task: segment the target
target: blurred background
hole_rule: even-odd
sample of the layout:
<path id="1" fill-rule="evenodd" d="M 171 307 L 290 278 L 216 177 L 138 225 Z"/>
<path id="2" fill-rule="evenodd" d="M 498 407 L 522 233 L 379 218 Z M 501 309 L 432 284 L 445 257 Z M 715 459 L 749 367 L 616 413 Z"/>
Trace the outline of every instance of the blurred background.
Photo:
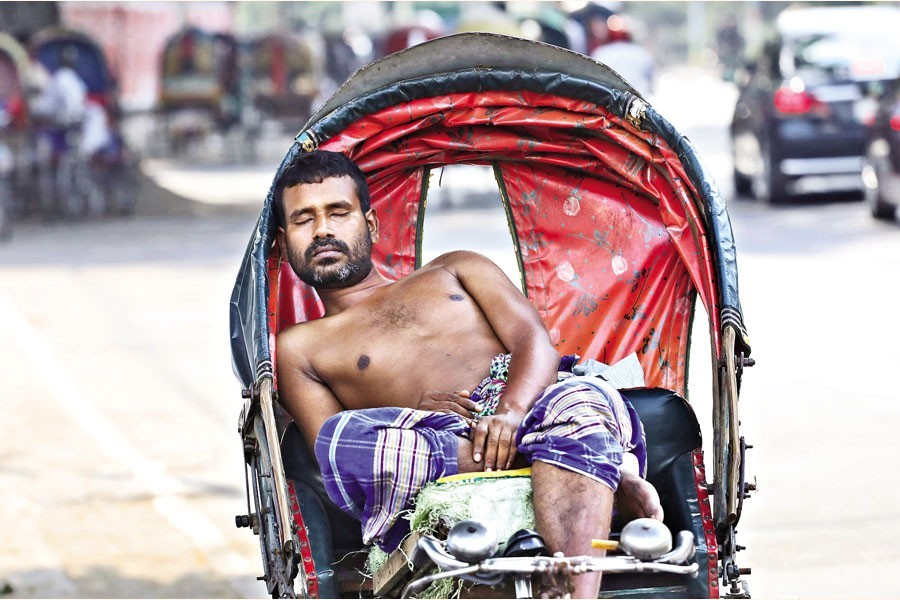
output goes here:
<path id="1" fill-rule="evenodd" d="M 695 146 L 728 204 L 737 244 L 743 311 L 758 365 L 745 374 L 742 395 L 743 431 L 751 445 L 747 474 L 758 483 L 738 529 L 751 590 L 757 597 L 896 597 L 892 568 L 900 561 L 900 483 L 888 461 L 900 453 L 896 381 L 898 325 L 900 118 L 900 9 L 895 2 L 316 2 L 80 2 L 0 2 L 0 408 L 0 508 L 8 515 L 0 527 L 0 597 L 265 597 L 257 537 L 234 527 L 234 516 L 248 511 L 237 421 L 243 399 L 230 367 L 227 306 L 238 266 L 274 172 L 302 124 L 355 70 L 382 56 L 455 31 L 491 31 L 540 40 L 591 56 L 613 67 Z M 431 186 L 426 224 L 427 255 L 463 246 L 486 253 L 513 275 L 515 260 L 492 175 L 485 167 L 447 168 Z M 692 373 L 689 391 L 702 422 L 709 422 L 709 373 Z M 692 365 L 708 364 L 708 334 L 698 324 Z"/>

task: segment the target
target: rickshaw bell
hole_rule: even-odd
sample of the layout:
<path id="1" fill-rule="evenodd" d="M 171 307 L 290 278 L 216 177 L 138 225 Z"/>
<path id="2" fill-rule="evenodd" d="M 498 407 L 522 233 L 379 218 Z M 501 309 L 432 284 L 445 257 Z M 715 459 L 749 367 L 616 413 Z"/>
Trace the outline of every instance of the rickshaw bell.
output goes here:
<path id="1" fill-rule="evenodd" d="M 377 216 L 370 206 L 365 176 L 344 154 L 318 151 L 298 154 L 274 185 L 279 241 L 299 279 L 314 287 L 325 305 L 325 317 L 291 326 L 278 335 L 276 357 L 280 399 L 316 453 L 329 497 L 362 523 L 363 540 L 391 550 L 399 544 L 408 524 L 397 516 L 425 483 L 456 473 L 507 469 L 522 463 L 532 464 L 536 524 L 550 552 L 590 556 L 592 538 L 607 538 L 613 507 L 625 518 L 663 518 L 656 489 L 641 477 L 646 467 L 644 432 L 636 412 L 616 390 L 597 378 L 574 377 L 557 382 L 560 359 L 536 310 L 498 267 L 477 253 L 451 251 L 399 281 L 391 282 L 374 269 L 370 250 L 379 237 Z M 591 573 L 576 577 L 574 597 L 597 598 L 601 574 Z"/>

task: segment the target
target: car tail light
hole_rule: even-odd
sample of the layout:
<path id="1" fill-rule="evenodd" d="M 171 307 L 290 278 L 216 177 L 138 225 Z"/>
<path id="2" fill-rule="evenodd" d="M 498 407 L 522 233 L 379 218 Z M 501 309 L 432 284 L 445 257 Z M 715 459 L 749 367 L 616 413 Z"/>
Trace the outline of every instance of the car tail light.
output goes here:
<path id="1" fill-rule="evenodd" d="M 804 90 L 798 91 L 793 90 L 787 87 L 782 87 L 777 90 L 774 97 L 774 103 L 777 110 L 784 115 L 827 114 L 828 110 L 827 105 L 821 102 Z"/>
<path id="2" fill-rule="evenodd" d="M 900 131 L 900 114 L 895 114 L 890 117 L 889 124 L 890 128 L 894 131 Z"/>

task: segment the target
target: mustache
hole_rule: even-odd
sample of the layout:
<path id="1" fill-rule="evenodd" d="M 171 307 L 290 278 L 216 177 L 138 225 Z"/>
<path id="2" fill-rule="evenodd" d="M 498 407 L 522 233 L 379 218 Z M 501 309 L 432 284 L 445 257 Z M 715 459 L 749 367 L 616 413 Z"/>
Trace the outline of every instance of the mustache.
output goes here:
<path id="1" fill-rule="evenodd" d="M 335 238 L 328 238 L 326 239 L 316 240 L 309 245 L 304 254 L 307 261 L 310 261 L 317 250 L 321 248 L 326 248 L 338 250 L 346 254 L 350 254 L 350 247 L 344 242 Z"/>

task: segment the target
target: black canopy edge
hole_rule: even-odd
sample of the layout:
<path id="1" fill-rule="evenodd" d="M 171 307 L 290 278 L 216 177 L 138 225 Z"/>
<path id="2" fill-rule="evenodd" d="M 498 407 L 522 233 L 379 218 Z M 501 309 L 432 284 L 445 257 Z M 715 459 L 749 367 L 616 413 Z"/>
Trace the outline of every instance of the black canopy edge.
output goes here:
<path id="1" fill-rule="evenodd" d="M 324 116 L 360 96 L 398 82 L 424 77 L 434 77 L 434 66 L 437 61 L 446 72 L 475 68 L 516 70 L 522 72 L 541 70 L 572 75 L 607 84 L 611 87 L 641 95 L 619 75 L 606 65 L 579 53 L 546 43 L 498 34 L 482 32 L 468 32 L 445 36 L 420 44 L 378 60 L 356 71 L 315 113 L 304 128 L 308 129 L 310 124 L 320 121 Z"/>

